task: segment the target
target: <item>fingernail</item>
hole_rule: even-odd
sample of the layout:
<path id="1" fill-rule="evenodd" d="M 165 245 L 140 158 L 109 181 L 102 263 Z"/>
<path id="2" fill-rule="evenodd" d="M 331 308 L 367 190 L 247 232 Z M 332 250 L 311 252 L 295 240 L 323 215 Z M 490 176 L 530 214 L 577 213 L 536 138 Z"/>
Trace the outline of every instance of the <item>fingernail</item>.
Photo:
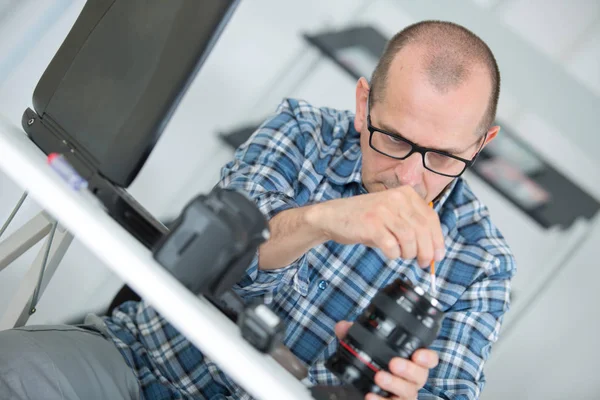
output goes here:
<path id="1" fill-rule="evenodd" d="M 385 372 L 381 371 L 383 372 L 380 372 L 380 380 L 383 385 L 387 385 L 391 383 L 392 379 L 392 377 L 389 373 Z"/>
<path id="2" fill-rule="evenodd" d="M 423 364 L 428 364 L 430 359 L 427 354 L 426 352 L 422 352 L 418 353 L 418 361 Z"/>
<path id="3" fill-rule="evenodd" d="M 435 250 L 435 258 L 436 262 L 439 262 L 443 260 L 445 256 L 445 249 L 439 249 Z"/>
<path id="4" fill-rule="evenodd" d="M 377 400 L 378 397 L 376 395 L 369 393 L 368 395 L 367 393 L 366 400 Z"/>

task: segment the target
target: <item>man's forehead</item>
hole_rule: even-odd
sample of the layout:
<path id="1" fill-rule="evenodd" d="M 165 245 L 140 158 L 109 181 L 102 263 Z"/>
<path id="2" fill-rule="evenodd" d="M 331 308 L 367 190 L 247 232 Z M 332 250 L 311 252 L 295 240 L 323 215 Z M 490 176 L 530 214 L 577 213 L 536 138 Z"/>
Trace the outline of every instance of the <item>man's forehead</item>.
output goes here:
<path id="1" fill-rule="evenodd" d="M 467 91 L 472 98 L 477 98 L 477 103 L 486 106 L 493 90 L 488 67 L 481 62 L 473 60 L 469 62 L 443 53 L 445 50 L 416 42 L 408 44 L 398 51 L 392 60 L 388 70 L 385 85 L 386 89 L 400 91 L 410 85 L 417 85 L 424 90 L 433 89 L 441 95 L 445 95 L 452 92 L 461 91 Z"/>
<path id="2" fill-rule="evenodd" d="M 412 140 L 419 141 L 414 135 L 421 135 L 422 130 L 444 134 L 439 143 L 448 149 L 457 150 L 462 150 L 482 135 L 481 128 L 481 123 L 486 113 L 488 98 L 474 83 L 467 83 L 463 86 L 453 89 L 446 93 L 440 93 L 436 88 L 432 87 L 424 76 L 419 74 L 409 76 L 407 67 L 404 77 L 394 80 L 392 75 L 386 85 L 384 92 L 377 97 L 376 104 L 372 104 L 371 108 L 378 117 L 377 120 L 386 125 L 387 130 L 398 133 Z M 428 142 L 429 138 L 422 138 Z"/>

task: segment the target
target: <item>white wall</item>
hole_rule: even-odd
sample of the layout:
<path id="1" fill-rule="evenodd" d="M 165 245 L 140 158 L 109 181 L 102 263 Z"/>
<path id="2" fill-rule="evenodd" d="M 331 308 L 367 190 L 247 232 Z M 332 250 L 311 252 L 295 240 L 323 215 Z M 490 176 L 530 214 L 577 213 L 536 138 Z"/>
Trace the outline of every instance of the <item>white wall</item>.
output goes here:
<path id="1" fill-rule="evenodd" d="M 597 256 L 600 239 L 600 216 L 597 217 L 591 231 L 572 255 L 564 259 L 561 267 L 552 281 L 542 289 L 535 301 L 526 309 L 518 326 L 503 333 L 503 345 L 493 351 L 493 356 L 487 367 L 488 384 L 481 399 L 487 400 L 502 399 L 535 399 L 558 400 L 567 399 L 590 400 L 599 398 L 600 382 L 598 375 L 600 368 L 600 353 L 597 343 L 600 321 L 598 317 L 598 306 L 600 298 L 597 287 L 600 280 L 600 264 Z"/>
<path id="2" fill-rule="evenodd" d="M 56 0 L 50 1 L 20 0 L 3 3 L 0 18 L 0 112 L 18 125 L 23 111 L 31 104 L 31 96 L 39 78 L 62 42 L 85 2 L 78 0 Z M 108 297 L 116 291 L 120 284 L 119 280 L 94 257 L 75 240 L 47 289 L 38 307 L 38 312 L 30 318 L 30 323 L 55 323 L 77 318 L 84 309 L 96 311 L 105 307 Z M 38 245 L 2 272 L 0 276 L 0 305 L 5 305 L 17 289 L 21 277 L 42 245 Z M 4 175 L 0 173 L 0 220 L 5 221 L 21 194 L 21 190 Z M 11 233 L 40 210 L 36 204 L 28 200 L 5 235 Z M 0 312 L 4 312 L 4 308 L 0 306 Z"/>

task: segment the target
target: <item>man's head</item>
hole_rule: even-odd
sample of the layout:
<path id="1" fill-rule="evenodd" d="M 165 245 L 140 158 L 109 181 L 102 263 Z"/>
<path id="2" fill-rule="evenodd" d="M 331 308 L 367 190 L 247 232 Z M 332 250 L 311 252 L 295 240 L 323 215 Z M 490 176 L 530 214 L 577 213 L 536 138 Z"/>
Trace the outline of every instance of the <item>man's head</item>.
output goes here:
<path id="1" fill-rule="evenodd" d="M 483 146 L 491 141 L 499 131 L 499 127 L 493 126 L 499 94 L 500 78 L 495 58 L 485 43 L 470 31 L 453 23 L 437 21 L 425 21 L 405 28 L 391 39 L 372 76 L 371 85 L 362 77 L 357 84 L 355 128 L 361 133 L 361 147 L 363 155 L 363 182 L 369 193 L 409 184 L 427 201 L 433 201 L 454 178 L 437 174 L 425 168 L 422 155 L 416 152 L 402 160 L 381 154 L 381 150 L 388 155 L 388 147 L 407 146 L 401 139 L 376 132 L 370 145 L 371 134 L 366 117 L 370 115 L 371 126 L 399 136 L 422 147 L 443 151 L 470 161 Z M 430 153 L 427 159 L 429 168 L 437 170 L 436 162 L 440 153 Z"/>

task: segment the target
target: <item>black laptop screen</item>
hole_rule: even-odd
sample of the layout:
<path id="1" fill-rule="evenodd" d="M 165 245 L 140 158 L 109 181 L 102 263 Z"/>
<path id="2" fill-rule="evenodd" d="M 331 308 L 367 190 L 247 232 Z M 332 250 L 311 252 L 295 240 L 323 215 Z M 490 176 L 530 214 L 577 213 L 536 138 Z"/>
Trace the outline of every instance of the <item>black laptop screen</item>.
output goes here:
<path id="1" fill-rule="evenodd" d="M 127 187 L 133 180 L 145 162 L 180 99 L 213 46 L 219 34 L 234 9 L 236 1 L 210 0 L 112 0 L 89 0 L 78 19 L 41 79 L 34 93 L 34 108 L 43 118 L 48 117 L 59 127 L 71 146 L 82 155 L 104 176 L 117 185 Z"/>

